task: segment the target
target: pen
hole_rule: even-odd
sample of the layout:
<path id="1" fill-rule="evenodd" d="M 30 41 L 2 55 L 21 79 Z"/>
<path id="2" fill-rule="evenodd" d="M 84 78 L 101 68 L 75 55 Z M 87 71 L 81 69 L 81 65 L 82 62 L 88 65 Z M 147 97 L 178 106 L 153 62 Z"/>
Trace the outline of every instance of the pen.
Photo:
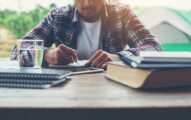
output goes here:
<path id="1" fill-rule="evenodd" d="M 64 43 L 59 39 L 61 38 L 57 37 L 58 43 L 59 41 L 62 45 Z M 76 59 L 75 62 L 79 65 L 80 65 L 78 61 L 78 59 Z"/>
<path id="2" fill-rule="evenodd" d="M 78 65 L 79 66 L 80 65 L 78 61 L 79 60 L 75 60 L 75 61 Z"/>

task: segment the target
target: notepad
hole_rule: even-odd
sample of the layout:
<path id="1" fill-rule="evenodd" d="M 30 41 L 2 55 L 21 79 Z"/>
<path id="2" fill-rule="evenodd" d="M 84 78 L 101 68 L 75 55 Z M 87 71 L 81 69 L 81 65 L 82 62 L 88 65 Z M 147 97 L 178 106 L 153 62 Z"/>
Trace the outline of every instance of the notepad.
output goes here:
<path id="1" fill-rule="evenodd" d="M 80 64 L 74 63 L 66 65 L 49 65 L 48 68 L 54 68 L 61 69 L 70 70 L 72 72 L 71 75 L 87 74 L 94 73 L 104 72 L 104 69 L 93 67 L 87 67 L 83 66 L 89 61 L 87 60 L 80 60 L 78 61 L 79 63 Z"/>
<path id="2" fill-rule="evenodd" d="M 54 65 L 50 64 L 49 67 L 58 68 L 65 68 L 78 67 L 82 67 L 89 61 L 87 60 L 79 60 L 78 62 L 79 64 L 76 63 L 76 62 L 66 65 Z"/>

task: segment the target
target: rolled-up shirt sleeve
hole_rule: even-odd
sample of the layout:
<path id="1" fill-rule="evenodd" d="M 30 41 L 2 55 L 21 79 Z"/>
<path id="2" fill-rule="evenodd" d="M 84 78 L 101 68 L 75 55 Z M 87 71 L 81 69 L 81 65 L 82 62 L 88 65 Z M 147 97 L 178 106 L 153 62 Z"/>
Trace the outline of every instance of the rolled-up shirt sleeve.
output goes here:
<path id="1" fill-rule="evenodd" d="M 122 11 L 123 13 L 122 20 L 124 27 L 124 31 L 125 41 L 129 46 L 130 48 L 123 51 L 121 52 L 125 53 L 125 51 L 133 53 L 131 54 L 137 56 L 138 56 L 141 50 L 142 51 L 162 51 L 162 48 L 160 44 L 156 41 L 154 36 L 152 35 L 151 35 L 150 31 L 146 29 L 144 25 L 142 24 L 138 18 L 133 12 L 130 8 L 128 4 Z"/>
<path id="2" fill-rule="evenodd" d="M 45 16 L 41 22 L 30 32 L 26 34 L 27 35 L 22 38 L 24 40 L 33 40 L 38 39 L 36 40 L 40 39 L 44 41 L 44 52 L 43 52 L 45 56 L 46 53 L 51 47 L 53 43 L 53 26 L 52 24 L 53 20 L 52 16 L 52 12 L 51 12 L 46 16 Z M 11 52 L 10 59 L 13 60 L 17 60 L 17 45 L 15 45 L 12 50 Z M 25 57 L 24 58 L 28 60 L 32 60 L 33 59 L 29 57 L 32 55 L 25 55 Z M 47 64 L 46 63 L 43 59 L 43 64 Z M 30 63 L 29 61 L 28 63 Z"/>

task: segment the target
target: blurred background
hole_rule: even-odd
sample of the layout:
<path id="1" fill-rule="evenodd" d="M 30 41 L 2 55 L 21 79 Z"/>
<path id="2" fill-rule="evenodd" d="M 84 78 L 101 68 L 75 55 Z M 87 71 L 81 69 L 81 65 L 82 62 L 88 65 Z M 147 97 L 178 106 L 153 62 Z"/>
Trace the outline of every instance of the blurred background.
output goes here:
<path id="1" fill-rule="evenodd" d="M 143 23 L 152 33 L 162 45 L 165 51 L 191 51 L 191 0 L 109 0 L 115 2 L 120 2 L 126 4 L 130 4 L 133 10 Z M 21 38 L 41 21 L 44 16 L 52 9 L 56 7 L 60 7 L 69 4 L 73 4 L 73 0 L 5 0 L 0 0 L 0 58 L 5 58 L 9 57 L 11 50 L 17 39 Z"/>

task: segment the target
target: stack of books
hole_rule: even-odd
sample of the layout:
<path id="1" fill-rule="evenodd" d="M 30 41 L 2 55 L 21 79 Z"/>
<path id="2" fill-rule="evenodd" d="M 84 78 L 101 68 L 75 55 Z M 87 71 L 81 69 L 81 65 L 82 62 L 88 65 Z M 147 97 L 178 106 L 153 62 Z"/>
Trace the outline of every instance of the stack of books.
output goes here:
<path id="1" fill-rule="evenodd" d="M 191 85 L 191 53 L 189 52 L 141 52 L 139 57 L 130 56 L 123 54 L 121 56 L 123 62 L 112 62 L 108 64 L 107 73 L 106 72 L 106 77 L 121 84 L 129 86 L 133 88 L 139 88 L 139 89 L 167 87 L 184 86 Z"/>
<path id="2" fill-rule="evenodd" d="M 42 89 L 49 88 L 53 86 L 55 86 L 66 81 L 67 80 L 66 77 L 72 73 L 70 71 L 62 70 L 47 69 L 43 68 L 44 69 L 1 69 L 0 72 L 0 87 L 4 87 L 19 88 L 27 88 Z"/>
<path id="3" fill-rule="evenodd" d="M 122 60 L 127 64 L 134 68 L 149 68 L 147 69 L 156 68 L 189 68 L 191 67 L 191 52 L 151 52 L 141 51 L 140 54 L 140 56 L 135 56 L 121 55 Z"/>

